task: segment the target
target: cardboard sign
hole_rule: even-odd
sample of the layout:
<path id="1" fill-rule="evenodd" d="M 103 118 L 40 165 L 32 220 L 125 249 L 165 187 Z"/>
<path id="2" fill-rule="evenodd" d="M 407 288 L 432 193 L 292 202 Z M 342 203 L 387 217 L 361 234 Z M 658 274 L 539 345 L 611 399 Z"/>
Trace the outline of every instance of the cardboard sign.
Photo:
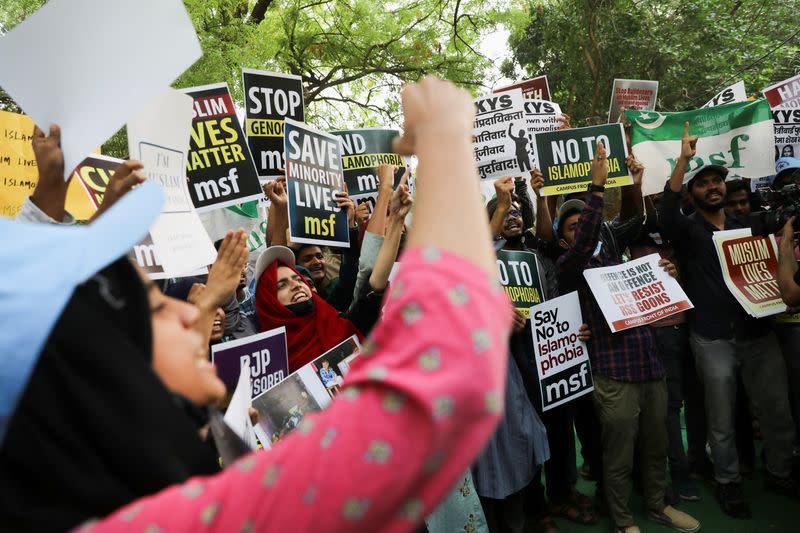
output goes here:
<path id="1" fill-rule="evenodd" d="M 545 297 L 540 276 L 538 261 L 534 253 L 523 251 L 499 250 L 496 259 L 500 281 L 506 293 L 516 308 L 524 314 L 526 318 L 530 318 L 530 308 L 544 301 Z"/>
<path id="2" fill-rule="evenodd" d="M 350 247 L 347 212 L 337 206 L 335 194 L 344 190 L 344 180 L 342 166 L 341 145 L 338 137 L 320 131 L 286 118 L 285 134 L 286 173 L 288 190 L 288 206 L 290 237 L 292 242 L 343 247 Z"/>
<path id="3" fill-rule="evenodd" d="M 747 101 L 747 96 L 744 81 L 741 80 L 721 91 L 704 105 L 701 108 L 706 108 L 733 103 L 743 102 Z"/>
<path id="4" fill-rule="evenodd" d="M 398 170 L 395 174 L 393 186 L 397 185 L 405 170 L 406 162 L 404 157 L 392 151 L 392 140 L 400 134 L 399 130 L 380 128 L 365 128 L 355 130 L 335 131 L 331 133 L 340 138 L 342 146 L 342 165 L 348 192 L 355 202 L 359 205 L 366 202 L 371 214 L 377 201 L 378 183 L 377 167 L 382 164 L 389 164 L 397 166 Z"/>
<path id="5" fill-rule="evenodd" d="M 533 339 L 536 368 L 539 378 L 543 412 L 559 406 L 593 391 L 592 373 L 586 344 L 578 338 L 579 329 L 583 322 L 577 292 L 572 292 L 530 308 L 531 326 Z"/>
<path id="6" fill-rule="evenodd" d="M 645 167 L 642 186 L 644 196 L 663 192 L 666 180 L 670 176 L 680 154 L 684 123 L 690 122 L 689 134 L 699 136 L 696 156 L 688 163 L 684 183 L 688 182 L 700 168 L 708 164 L 717 164 L 729 169 L 728 179 L 743 178 L 757 178 L 774 174 L 774 134 L 772 114 L 766 99 L 682 112 L 665 113 L 630 110 L 625 111 L 626 118 L 631 122 L 631 143 L 637 158 Z"/>
<path id="7" fill-rule="evenodd" d="M 617 123 L 549 132 L 535 135 L 537 157 L 545 182 L 542 192 L 545 196 L 585 191 L 591 180 L 591 165 L 598 142 L 602 141 L 606 150 L 609 168 L 607 188 L 628 185 L 632 183 L 625 160 L 628 154 L 622 125 Z"/>
<path id="8" fill-rule="evenodd" d="M 343 386 L 343 381 L 352 363 L 359 355 L 361 348 L 356 336 L 352 336 L 291 374 L 284 380 L 253 399 L 253 407 L 259 412 L 259 421 L 255 429 L 257 435 L 263 447 L 269 448 L 299 425 L 306 414 L 326 409 Z"/>
<path id="9" fill-rule="evenodd" d="M 777 247 L 773 234 L 768 238 L 750 235 L 750 228 L 715 232 L 713 238 L 717 251 L 724 279 L 728 288 L 745 310 L 752 316 L 760 318 L 785 312 L 787 308 L 782 300 L 777 280 L 778 256 Z"/>
<path id="10" fill-rule="evenodd" d="M 220 208 L 264 197 L 252 158 L 237 117 L 226 82 L 198 87 L 189 88 L 181 90 L 193 98 L 193 116 L 190 147 L 186 168 L 192 202 L 199 212 Z"/>
<path id="11" fill-rule="evenodd" d="M 476 112 L 473 131 L 473 148 L 479 174 L 481 179 L 489 179 L 507 176 L 520 176 L 530 172 L 533 168 L 530 156 L 530 141 L 528 137 L 521 90 L 516 90 L 490 95 L 475 99 Z"/>
<path id="12" fill-rule="evenodd" d="M 516 83 L 512 85 L 497 89 L 492 92 L 497 93 L 516 90 L 517 88 L 521 90 L 524 98 L 526 99 L 551 100 L 551 95 L 549 87 L 548 80 L 546 75 L 542 75 L 531 79 Z"/>
<path id="13" fill-rule="evenodd" d="M 160 216 L 150 228 L 150 236 L 164 272 L 171 277 L 180 277 L 212 264 L 217 254 L 195 210 L 189 195 L 185 173 L 187 153 L 192 120 L 192 98 L 173 89 L 168 89 L 148 105 L 135 120 L 129 121 L 127 129 L 130 156 L 144 163 L 142 171 L 148 180 L 157 182 L 161 186 L 165 199 Z"/>
<path id="14" fill-rule="evenodd" d="M 561 125 L 559 119 L 562 113 L 560 106 L 556 103 L 545 100 L 531 99 L 526 99 L 524 105 L 527 131 L 529 142 L 529 154 L 533 168 L 539 168 L 539 164 L 536 158 L 535 143 L 535 136 L 541 133 L 545 133 L 559 130 Z"/>
<path id="15" fill-rule="evenodd" d="M 252 398 L 259 396 L 279 383 L 289 375 L 288 366 L 288 355 L 285 326 L 247 337 L 213 345 L 211 347 L 212 359 L 219 377 L 230 390 L 236 386 L 241 371 L 249 371 L 252 390 Z"/>
<path id="16" fill-rule="evenodd" d="M 621 108 L 639 110 L 646 110 L 650 111 L 654 110 L 656 105 L 659 82 L 650 80 L 638 80 L 616 79 L 613 82 L 611 99 L 608 118 L 608 123 L 618 122 L 621 114 Z"/>
<path id="17" fill-rule="evenodd" d="M 774 121 L 775 147 L 775 159 L 782 157 L 791 157 L 800 158 L 800 109 L 774 109 L 772 113 Z"/>
<path id="18" fill-rule="evenodd" d="M 0 111 L 0 216 L 15 218 L 18 214 L 25 199 L 33 193 L 39 178 L 36 160 L 32 146 L 32 136 L 34 129 L 34 123 L 29 116 L 4 111 Z M 66 210 L 78 220 L 88 220 L 96 210 L 80 183 L 74 178 L 67 188 Z"/>
<path id="19" fill-rule="evenodd" d="M 692 304 L 677 281 L 668 274 L 657 264 L 661 258 L 658 254 L 653 254 L 615 266 L 586 269 L 583 274 L 612 332 L 619 331 L 648 324 L 692 308 Z"/>
<path id="20" fill-rule="evenodd" d="M 182 2 L 177 0 L 52 0 L 0 39 L 0 84 L 22 109 L 46 132 L 53 123 L 61 127 L 66 179 L 83 159 L 124 125 L 125 121 L 134 116 L 203 54 L 191 21 Z"/>
<path id="21" fill-rule="evenodd" d="M 300 76 L 242 68 L 245 103 L 245 130 L 250 151 L 254 159 L 259 178 L 263 180 L 283 175 L 284 163 L 284 121 L 287 117 L 300 122 L 305 121 L 304 101 L 302 80 Z"/>
<path id="22" fill-rule="evenodd" d="M 800 73 L 798 75 L 763 89 L 762 92 L 768 101 L 770 106 L 774 109 L 778 108 L 785 109 L 796 109 L 800 108 Z"/>

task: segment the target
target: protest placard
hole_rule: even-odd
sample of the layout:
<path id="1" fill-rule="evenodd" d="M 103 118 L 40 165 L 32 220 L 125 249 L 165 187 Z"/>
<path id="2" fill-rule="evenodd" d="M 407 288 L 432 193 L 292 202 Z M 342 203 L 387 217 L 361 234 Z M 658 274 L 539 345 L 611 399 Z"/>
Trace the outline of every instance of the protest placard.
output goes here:
<path id="1" fill-rule="evenodd" d="M 582 323 L 580 304 L 577 292 L 572 292 L 530 308 L 531 326 L 534 349 L 535 364 L 539 379 L 543 412 L 587 394 L 594 389 L 590 363 L 586 344 L 578 338 L 579 330 Z"/>
<path id="2" fill-rule="evenodd" d="M 231 429 L 245 446 L 248 451 L 257 450 L 257 441 L 249 411 L 252 404 L 252 383 L 250 377 L 250 371 L 245 362 L 242 366 L 236 381 L 232 396 L 225 413 L 223 420 L 226 426 Z M 237 441 L 230 442 L 225 436 L 224 430 L 219 435 L 212 425 L 212 430 L 217 447 L 223 462 L 227 465 L 231 464 L 235 459 L 242 455 L 242 448 Z M 220 446 L 220 437 L 226 445 Z"/>
<path id="3" fill-rule="evenodd" d="M 775 147 L 775 156 L 776 160 L 781 157 L 791 157 L 800 158 L 800 109 L 773 109 L 772 113 L 774 121 Z"/>
<path id="4" fill-rule="evenodd" d="M 621 108 L 639 110 L 646 110 L 650 111 L 654 110 L 656 105 L 659 81 L 641 80 L 615 79 L 613 83 L 608 119 L 608 123 L 618 122 L 621 114 Z"/>
<path id="5" fill-rule="evenodd" d="M 489 179 L 507 176 L 521 176 L 533 170 L 529 152 L 529 143 L 522 94 L 519 88 L 511 91 L 486 96 L 475 99 L 476 112 L 473 127 L 473 148 L 479 174 L 481 179 Z"/>
<path id="6" fill-rule="evenodd" d="M 17 216 L 23 203 L 34 191 L 39 179 L 36 160 L 32 146 L 32 137 L 35 125 L 29 116 L 4 111 L 0 111 L 0 216 L 12 218 Z M 68 186 L 65 206 L 67 211 L 78 220 L 87 220 L 95 211 L 91 201 L 81 185 L 74 178 Z"/>
<path id="7" fill-rule="evenodd" d="M 605 267 L 586 269 L 583 274 L 612 332 L 615 332 L 652 323 L 664 318 L 692 308 L 692 304 L 676 280 L 668 274 L 657 264 L 661 258 L 657 253 L 621 264 Z"/>
<path id="8" fill-rule="evenodd" d="M 736 299 L 750 315 L 759 318 L 782 313 L 787 309 L 781 297 L 777 280 L 778 256 L 774 234 L 768 237 L 752 236 L 749 228 L 714 232 L 713 239 L 726 285 Z"/>
<path id="9" fill-rule="evenodd" d="M 253 399 L 253 407 L 259 412 L 259 421 L 255 428 L 256 433 L 263 447 L 269 448 L 299 425 L 306 414 L 324 410 L 339 392 L 352 363 L 359 355 L 361 348 L 356 336 L 352 336 L 296 371 L 275 386 Z"/>
<path id="10" fill-rule="evenodd" d="M 644 196 L 663 192 L 667 178 L 671 175 L 680 153 L 685 121 L 690 123 L 689 134 L 699 136 L 696 156 L 688 163 L 684 183 L 688 182 L 700 168 L 708 164 L 720 165 L 729 169 L 728 178 L 757 178 L 774 174 L 774 141 L 773 118 L 766 99 L 688 111 L 664 113 L 651 111 L 626 110 L 625 114 L 631 125 L 631 143 L 637 158 L 645 167 L 642 186 Z"/>
<path id="11" fill-rule="evenodd" d="M 558 130 L 561 126 L 559 119 L 562 113 L 560 106 L 556 103 L 544 100 L 532 99 L 526 99 L 524 102 L 524 107 L 528 140 L 529 140 L 528 149 L 531 164 L 533 168 L 539 168 L 538 160 L 536 159 L 535 142 L 535 136 L 540 133 L 544 133 Z"/>
<path id="12" fill-rule="evenodd" d="M 63 132 L 61 144 L 64 155 L 65 179 L 69 177 L 77 164 L 118 130 L 203 54 L 191 21 L 181 0 L 51 0 L 0 39 L 0 85 L 45 133 L 51 124 L 58 124 Z M 133 39 L 122 36 L 140 35 L 145 28 L 148 38 Z M 101 71 L 102 75 L 93 76 L 85 74 Z M 54 91 L 54 80 L 58 80 L 58 89 Z"/>
<path id="13" fill-rule="evenodd" d="M 743 102 L 747 101 L 747 96 L 744 81 L 741 80 L 721 91 L 705 104 L 701 108 L 706 108 L 733 103 Z"/>
<path id="14" fill-rule="evenodd" d="M 530 318 L 530 308 L 535 305 L 541 303 L 545 298 L 542 288 L 539 265 L 535 254 L 525 251 L 499 250 L 496 261 L 500 281 L 506 293 L 516 309 L 523 313 L 526 318 Z"/>
<path id="15" fill-rule="evenodd" d="M 272 330 L 243 338 L 212 345 L 212 360 L 215 366 L 219 377 L 229 389 L 233 389 L 236 385 L 241 370 L 246 370 L 250 372 L 253 399 L 276 385 L 289 375 L 288 366 L 288 354 L 285 327 L 280 327 Z"/>
<path id="16" fill-rule="evenodd" d="M 607 155 L 609 171 L 606 187 L 617 187 L 631 184 L 632 180 L 625 161 L 628 154 L 622 124 L 607 124 L 602 125 L 541 133 L 535 136 L 535 143 L 538 162 L 543 175 L 545 184 L 541 192 L 545 196 L 585 191 L 591 180 L 591 165 L 598 142 L 603 142 Z"/>
<path id="17" fill-rule="evenodd" d="M 513 84 L 512 85 L 496 89 L 492 92 L 497 93 L 516 90 L 517 89 L 521 90 L 524 98 L 528 99 L 551 100 L 551 95 L 549 87 L 548 80 L 546 75 L 542 75 L 534 78 Z"/>
<path id="18" fill-rule="evenodd" d="M 290 237 L 292 242 L 343 247 L 349 247 L 349 237 L 347 211 L 338 207 L 335 194 L 344 190 L 344 180 L 342 167 L 341 144 L 338 137 L 316 130 L 304 124 L 286 118 L 285 131 L 286 172 L 288 191 L 288 206 Z"/>
<path id="19" fill-rule="evenodd" d="M 787 79 L 763 89 L 762 92 L 768 101 L 770 106 L 774 109 L 778 108 L 783 109 L 796 109 L 800 108 L 800 74 L 788 79 Z"/>
<path id="20" fill-rule="evenodd" d="M 342 149 L 342 164 L 345 182 L 349 193 L 354 202 L 358 205 L 366 202 L 371 215 L 377 198 L 378 184 L 377 167 L 382 164 L 388 164 L 397 166 L 398 170 L 395 174 L 393 186 L 397 184 L 405 171 L 406 162 L 404 157 L 393 152 L 392 145 L 392 140 L 401 133 L 397 130 L 378 127 L 330 132 L 341 139 Z"/>
<path id="21" fill-rule="evenodd" d="M 244 136 L 226 83 L 219 83 L 180 90 L 193 98 L 193 115 L 190 146 L 186 168 L 192 202 L 199 212 L 241 203 L 263 197 L 263 193 L 255 166 Z"/>
<path id="22" fill-rule="evenodd" d="M 135 120 L 129 121 L 127 129 L 130 156 L 143 164 L 142 171 L 148 180 L 155 181 L 161 186 L 165 199 L 160 216 L 150 228 L 150 236 L 164 273 L 171 277 L 184 276 L 213 263 L 216 258 L 216 251 L 200 221 L 190 198 L 186 178 L 186 158 L 192 121 L 193 105 L 192 98 L 173 89 L 167 89 L 146 107 Z"/>
<path id="23" fill-rule="evenodd" d="M 246 134 L 248 146 L 253 157 L 259 178 L 263 180 L 283 175 L 284 163 L 284 119 L 287 117 L 300 122 L 305 121 L 304 100 L 301 76 L 242 68 L 244 94 L 245 98 Z"/>

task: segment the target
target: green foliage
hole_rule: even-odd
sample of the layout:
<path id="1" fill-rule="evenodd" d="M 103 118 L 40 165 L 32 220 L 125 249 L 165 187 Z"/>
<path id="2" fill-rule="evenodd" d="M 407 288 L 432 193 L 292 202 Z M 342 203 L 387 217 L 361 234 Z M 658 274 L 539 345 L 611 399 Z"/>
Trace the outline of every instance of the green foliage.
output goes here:
<path id="1" fill-rule="evenodd" d="M 762 88 L 793 75 L 800 69 L 800 36 L 798 32 L 796 3 L 761 0 L 532 0 L 526 11 L 513 18 L 509 42 L 514 58 L 502 66 L 505 75 L 513 79 L 547 73 L 554 99 L 573 117 L 573 125 L 593 124 L 606 121 L 613 78 L 650 79 L 660 81 L 657 109 L 682 110 L 700 107 L 724 87 L 740 79 L 744 79 L 749 95 L 759 95 Z"/>

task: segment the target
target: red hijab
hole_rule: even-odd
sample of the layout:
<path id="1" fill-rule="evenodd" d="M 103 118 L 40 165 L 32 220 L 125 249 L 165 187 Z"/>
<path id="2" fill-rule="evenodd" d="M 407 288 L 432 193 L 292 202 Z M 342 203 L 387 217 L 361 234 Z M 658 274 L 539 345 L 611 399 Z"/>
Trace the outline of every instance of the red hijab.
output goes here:
<path id="1" fill-rule="evenodd" d="M 259 321 L 259 329 L 261 333 L 285 325 L 287 336 L 289 371 L 293 372 L 321 355 L 341 342 L 355 334 L 361 342 L 363 334 L 348 320 L 341 317 L 338 311 L 315 292 L 311 291 L 315 309 L 307 316 L 297 316 L 277 300 L 277 272 L 279 266 L 287 266 L 297 273 L 294 267 L 276 259 L 265 270 L 257 282 L 256 293 L 256 309 Z"/>

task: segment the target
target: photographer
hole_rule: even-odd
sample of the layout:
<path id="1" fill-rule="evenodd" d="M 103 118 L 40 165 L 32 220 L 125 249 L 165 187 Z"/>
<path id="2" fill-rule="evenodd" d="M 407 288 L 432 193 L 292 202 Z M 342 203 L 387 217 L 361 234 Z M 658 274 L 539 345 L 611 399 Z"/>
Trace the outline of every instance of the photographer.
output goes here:
<path id="1" fill-rule="evenodd" d="M 782 231 L 782 237 L 780 242 L 779 253 L 778 279 L 781 295 L 787 306 L 794 307 L 800 305 L 800 273 L 795 255 L 794 226 L 795 217 L 791 217 L 785 224 Z"/>

